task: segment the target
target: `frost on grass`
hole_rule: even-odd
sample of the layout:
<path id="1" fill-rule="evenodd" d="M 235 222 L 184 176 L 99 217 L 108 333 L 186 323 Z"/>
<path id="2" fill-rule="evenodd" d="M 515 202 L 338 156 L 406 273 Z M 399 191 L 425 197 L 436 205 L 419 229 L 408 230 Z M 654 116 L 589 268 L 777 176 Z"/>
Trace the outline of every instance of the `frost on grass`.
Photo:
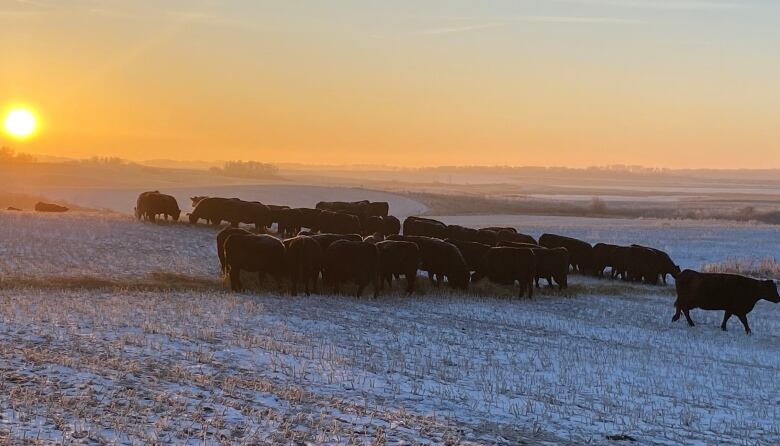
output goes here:
<path id="1" fill-rule="evenodd" d="M 730 273 L 746 275 L 758 278 L 780 280 L 780 265 L 774 257 L 764 257 L 760 258 L 752 257 L 731 257 L 721 262 L 704 264 L 701 270 L 705 272 L 720 273 Z"/>
<path id="2" fill-rule="evenodd" d="M 224 291 L 213 255 L 213 229 L 136 223 L 122 217 L 0 215 L 3 285 L 0 289 L 0 443 L 246 444 L 614 444 L 609 438 L 635 438 L 638 444 L 775 444 L 780 434 L 780 397 L 776 385 L 780 364 L 780 307 L 761 301 L 750 316 L 755 335 L 748 338 L 738 328 L 724 334 L 719 328 L 721 313 L 697 312 L 697 328 L 671 323 L 673 288 L 661 288 L 574 277 L 569 291 L 542 290 L 533 301 L 510 299 L 516 291 L 482 282 L 463 295 L 429 287 L 423 279 L 423 293 L 407 299 L 398 288 L 376 300 L 327 295 L 295 298 L 268 292 L 233 294 Z"/>

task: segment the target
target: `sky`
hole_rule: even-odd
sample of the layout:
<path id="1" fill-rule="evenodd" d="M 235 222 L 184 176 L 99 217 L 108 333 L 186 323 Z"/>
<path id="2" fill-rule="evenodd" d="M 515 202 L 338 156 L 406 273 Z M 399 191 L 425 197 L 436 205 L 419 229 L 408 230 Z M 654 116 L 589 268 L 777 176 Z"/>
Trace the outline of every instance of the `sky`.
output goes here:
<path id="1" fill-rule="evenodd" d="M 67 157 L 116 156 L 133 160 L 164 159 L 199 160 L 230 159 L 321 164 L 582 166 L 624 164 L 679 168 L 780 168 L 780 1 L 772 0 L 444 0 L 344 1 L 177 0 L 159 1 L 37 0 L 0 0 L 0 112 L 22 105 L 35 110 L 41 128 L 35 137 L 20 142 L 0 132 L 0 144 L 27 153 Z"/>

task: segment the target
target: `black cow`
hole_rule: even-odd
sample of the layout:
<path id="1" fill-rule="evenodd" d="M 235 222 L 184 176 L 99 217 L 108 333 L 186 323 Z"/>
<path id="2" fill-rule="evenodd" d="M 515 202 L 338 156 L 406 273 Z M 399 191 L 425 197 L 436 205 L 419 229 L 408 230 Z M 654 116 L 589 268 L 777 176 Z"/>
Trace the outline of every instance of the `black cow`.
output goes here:
<path id="1" fill-rule="evenodd" d="M 673 322 L 679 320 L 681 313 L 685 316 L 690 327 L 695 325 L 689 314 L 690 310 L 696 308 L 707 310 L 721 310 L 725 312 L 721 327 L 724 332 L 727 328 L 727 322 L 732 315 L 736 315 L 742 323 L 747 334 L 751 333 L 747 318 L 747 314 L 751 312 L 758 300 L 764 299 L 774 303 L 780 303 L 780 296 L 773 280 L 760 280 L 733 274 L 711 273 L 702 273 L 691 270 L 686 270 L 678 274 L 676 280 L 677 299 L 675 303 L 676 311 L 672 319 Z"/>
<path id="2" fill-rule="evenodd" d="M 679 274 L 681 270 L 679 266 L 675 264 L 667 253 L 661 250 L 655 248 L 634 244 L 630 247 L 637 247 L 652 251 L 653 255 L 648 257 L 650 258 L 654 269 L 661 277 L 665 286 L 667 283 L 666 275 L 670 275 L 675 278 Z M 657 282 L 657 279 L 653 279 L 652 282 Z"/>
<path id="3" fill-rule="evenodd" d="M 297 295 L 298 289 L 298 283 L 302 281 L 307 295 L 313 290 L 314 294 L 318 292 L 317 283 L 322 266 L 323 258 L 323 252 L 319 242 L 308 236 L 297 236 L 283 241 L 286 248 L 287 269 L 290 275 L 291 283 L 291 295 Z"/>
<path id="4" fill-rule="evenodd" d="M 545 248 L 541 246 L 532 244 L 505 241 L 499 243 L 499 247 L 510 247 L 527 249 L 531 249 L 534 253 L 536 257 L 536 262 L 535 283 L 537 288 L 540 288 L 539 279 L 545 279 L 551 287 L 554 279 L 560 289 L 567 288 L 568 284 L 569 258 L 569 254 L 566 248 Z"/>
<path id="5" fill-rule="evenodd" d="M 359 218 L 354 215 L 340 212 L 326 211 L 322 211 L 321 216 L 321 231 L 325 233 L 348 234 L 361 234 L 361 226 Z"/>
<path id="6" fill-rule="evenodd" d="M 516 280 L 519 284 L 519 297 L 523 297 L 527 289 L 529 299 L 533 297 L 534 280 L 536 273 L 536 258 L 533 250 L 520 248 L 506 247 L 492 247 L 488 251 L 485 257 L 485 264 L 484 269 L 481 275 L 496 283 L 514 285 Z"/>
<path id="7" fill-rule="evenodd" d="M 321 220 L 321 216 L 322 212 L 320 209 L 302 208 L 297 208 L 297 209 L 301 216 L 301 220 L 300 224 L 302 228 L 307 228 L 313 232 L 317 232 L 320 230 Z"/>
<path id="8" fill-rule="evenodd" d="M 380 274 L 380 282 L 383 287 L 386 281 L 389 287 L 392 285 L 392 280 L 393 276 L 398 277 L 402 275 L 406 278 L 407 284 L 406 293 L 413 294 L 416 281 L 418 268 L 420 261 L 420 254 L 419 249 L 416 243 L 406 241 L 388 240 L 377 242 L 376 246 L 379 254 Z"/>
<path id="9" fill-rule="evenodd" d="M 240 228 L 227 227 L 218 232 L 216 238 L 216 245 L 218 256 L 223 274 L 226 274 L 226 269 L 224 248 L 225 242 L 229 236 L 234 235 L 251 235 L 251 232 L 244 229 Z"/>
<path id="10" fill-rule="evenodd" d="M 445 239 L 445 241 L 454 245 L 458 248 L 466 261 L 468 267 L 471 272 L 481 271 L 484 264 L 485 255 L 491 246 L 486 244 L 461 240 Z M 478 279 L 478 277 L 472 276 L 473 279 Z"/>
<path id="11" fill-rule="evenodd" d="M 401 225 L 400 221 L 397 217 L 393 216 L 386 216 L 382 218 L 382 231 L 385 236 L 396 235 L 400 233 L 401 229 Z"/>
<path id="12" fill-rule="evenodd" d="M 380 289 L 379 276 L 379 255 L 376 245 L 360 241 L 337 240 L 330 244 L 324 254 L 324 268 L 329 281 L 333 283 L 335 293 L 339 293 L 341 283 L 347 281 L 354 281 L 358 286 L 357 297 L 361 296 L 364 289 L 369 283 L 373 284 L 375 299 L 379 294 Z"/>
<path id="13" fill-rule="evenodd" d="M 593 264 L 593 247 L 588 243 L 574 238 L 552 234 L 543 234 L 539 239 L 539 245 L 549 248 L 563 247 L 568 250 L 570 257 L 570 264 L 574 270 L 584 274 L 592 272 Z"/>
<path id="14" fill-rule="evenodd" d="M 431 237 L 436 238 L 443 239 L 447 238 L 447 226 L 442 222 L 435 220 L 426 218 L 409 216 L 403 221 L 403 235 Z"/>
<path id="15" fill-rule="evenodd" d="M 455 245 L 433 237 L 399 235 L 389 236 L 387 240 L 396 240 L 409 241 L 417 244 L 420 252 L 420 265 L 419 269 L 428 273 L 429 279 L 437 285 L 440 285 L 442 278 L 446 277 L 449 284 L 452 288 L 464 289 L 468 288 L 470 277 L 468 265 L 460 251 Z"/>
<path id="16" fill-rule="evenodd" d="M 52 212 L 56 213 L 67 212 L 69 209 L 66 207 L 55 204 L 42 202 L 37 202 L 34 207 L 35 211 L 40 212 Z"/>
<path id="17" fill-rule="evenodd" d="M 236 234 L 228 236 L 224 243 L 225 261 L 226 269 L 230 279 L 232 290 L 237 292 L 243 289 L 240 279 L 240 271 L 257 272 L 259 282 L 265 274 L 271 274 L 279 284 L 285 274 L 286 261 L 284 244 L 278 239 L 269 235 L 248 235 Z"/>
<path id="18" fill-rule="evenodd" d="M 604 271 L 607 267 L 611 268 L 612 277 L 614 277 L 616 268 L 616 251 L 619 247 L 618 245 L 603 243 L 598 243 L 593 246 L 593 271 L 596 276 L 603 277 Z"/>
<path id="19" fill-rule="evenodd" d="M 143 218 L 153 222 L 156 221 L 157 215 L 163 215 L 166 220 L 170 217 L 174 221 L 178 221 L 180 217 L 181 211 L 175 198 L 171 195 L 163 194 L 158 191 L 150 191 L 139 194 L 136 205 L 135 212 L 136 218 L 141 219 Z"/>

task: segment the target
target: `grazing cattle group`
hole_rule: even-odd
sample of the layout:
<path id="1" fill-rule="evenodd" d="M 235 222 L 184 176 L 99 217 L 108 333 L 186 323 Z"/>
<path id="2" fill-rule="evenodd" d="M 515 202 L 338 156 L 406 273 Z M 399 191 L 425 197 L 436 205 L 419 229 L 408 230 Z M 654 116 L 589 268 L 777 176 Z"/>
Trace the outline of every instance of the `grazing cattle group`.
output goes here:
<path id="1" fill-rule="evenodd" d="M 419 271 L 425 272 L 436 287 L 445 282 L 451 287 L 466 290 L 471 282 L 485 279 L 501 284 L 518 285 L 518 295 L 531 297 L 541 278 L 550 286 L 567 287 L 570 272 L 604 278 L 609 267 L 609 278 L 655 285 L 667 283 L 667 276 L 674 276 L 677 292 L 675 322 L 683 313 L 690 325 L 694 325 L 688 311 L 695 308 L 725 311 L 722 329 L 732 315 L 736 315 L 750 334 L 746 316 L 759 299 L 780 302 L 775 282 L 758 280 L 736 275 L 699 273 L 691 270 L 681 271 L 666 252 L 637 244 L 622 246 L 604 243 L 594 244 L 562 235 L 544 234 L 538 239 L 509 227 L 470 228 L 421 217 L 408 217 L 402 222 L 390 214 L 387 202 L 318 202 L 314 208 L 295 208 L 237 199 L 199 196 L 192 198 L 193 211 L 187 216 L 192 225 L 202 220 L 212 225 L 230 224 L 216 235 L 216 246 L 221 268 L 234 291 L 242 291 L 241 272 L 257 273 L 259 281 L 266 275 L 273 277 L 279 287 L 286 279 L 294 296 L 302 286 L 306 294 L 317 293 L 319 279 L 337 294 L 348 281 L 357 285 L 357 297 L 370 285 L 375 297 L 394 280 L 405 279 L 405 292 L 414 293 Z M 181 212 L 174 197 L 155 191 L 139 194 L 135 211 L 137 218 L 153 221 L 159 216 L 177 221 Z M 241 223 L 254 226 L 254 232 L 238 227 Z M 266 234 L 273 224 L 277 225 L 276 235 Z"/>

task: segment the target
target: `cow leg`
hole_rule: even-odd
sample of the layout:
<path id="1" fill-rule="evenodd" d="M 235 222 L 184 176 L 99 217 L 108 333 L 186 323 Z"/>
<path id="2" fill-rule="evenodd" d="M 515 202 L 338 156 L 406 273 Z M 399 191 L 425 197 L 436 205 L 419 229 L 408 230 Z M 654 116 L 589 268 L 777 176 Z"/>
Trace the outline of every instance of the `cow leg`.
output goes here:
<path id="1" fill-rule="evenodd" d="M 687 309 L 684 309 L 683 312 L 684 316 L 685 316 L 688 323 L 691 327 L 695 326 L 694 322 L 693 321 L 690 316 L 689 311 L 691 310 Z"/>
<path id="2" fill-rule="evenodd" d="M 414 292 L 416 277 L 416 270 L 414 273 L 408 272 L 410 273 L 405 274 L 407 283 L 407 294 L 413 294 Z"/>
<path id="3" fill-rule="evenodd" d="M 674 322 L 678 321 L 681 316 L 682 311 L 681 310 L 679 307 L 676 307 L 676 311 L 672 318 L 672 322 Z"/>
<path id="4" fill-rule="evenodd" d="M 548 283 L 548 287 L 552 287 L 553 285 L 553 280 L 552 276 L 545 277 Z M 538 286 L 537 287 L 538 289 Z"/>
<path id="5" fill-rule="evenodd" d="M 536 288 L 539 288 L 540 287 L 539 283 L 540 277 L 536 276 L 538 277 L 534 277 L 536 278 L 534 279 Z"/>
<path id="6" fill-rule="evenodd" d="M 365 284 L 359 284 L 358 287 L 356 296 L 359 298 L 362 296 L 363 291 L 365 287 Z"/>
<path id="7" fill-rule="evenodd" d="M 746 334 L 749 335 L 752 333 L 751 329 L 750 329 L 746 315 L 747 314 L 737 314 L 738 317 L 742 323 L 745 329 Z"/>
<path id="8" fill-rule="evenodd" d="M 372 277 L 373 280 L 374 298 L 378 298 L 380 289 L 381 287 L 381 280 L 380 276 L 377 274 Z"/>
<path id="9" fill-rule="evenodd" d="M 240 292 L 242 288 L 240 277 L 240 268 L 233 268 L 228 266 L 230 282 L 232 291 L 236 292 Z"/>
<path id="10" fill-rule="evenodd" d="M 312 274 L 311 278 L 313 291 L 315 294 L 319 294 L 318 287 L 318 283 L 319 273 L 315 270 Z"/>
<path id="11" fill-rule="evenodd" d="M 534 281 L 530 280 L 529 281 L 527 284 L 528 294 L 528 298 L 531 299 L 533 298 L 534 289 L 533 282 Z"/>
<path id="12" fill-rule="evenodd" d="M 435 285 L 435 274 L 430 271 L 428 271 L 428 276 L 430 281 L 432 285 Z"/>
<path id="13" fill-rule="evenodd" d="M 662 278 L 664 286 L 668 285 L 667 284 L 667 274 L 665 273 L 663 273 Z"/>
<path id="14" fill-rule="evenodd" d="M 724 317 L 721 325 L 721 329 L 724 331 L 727 331 L 727 323 L 729 319 L 732 315 L 733 314 L 727 311 L 724 313 Z"/>

